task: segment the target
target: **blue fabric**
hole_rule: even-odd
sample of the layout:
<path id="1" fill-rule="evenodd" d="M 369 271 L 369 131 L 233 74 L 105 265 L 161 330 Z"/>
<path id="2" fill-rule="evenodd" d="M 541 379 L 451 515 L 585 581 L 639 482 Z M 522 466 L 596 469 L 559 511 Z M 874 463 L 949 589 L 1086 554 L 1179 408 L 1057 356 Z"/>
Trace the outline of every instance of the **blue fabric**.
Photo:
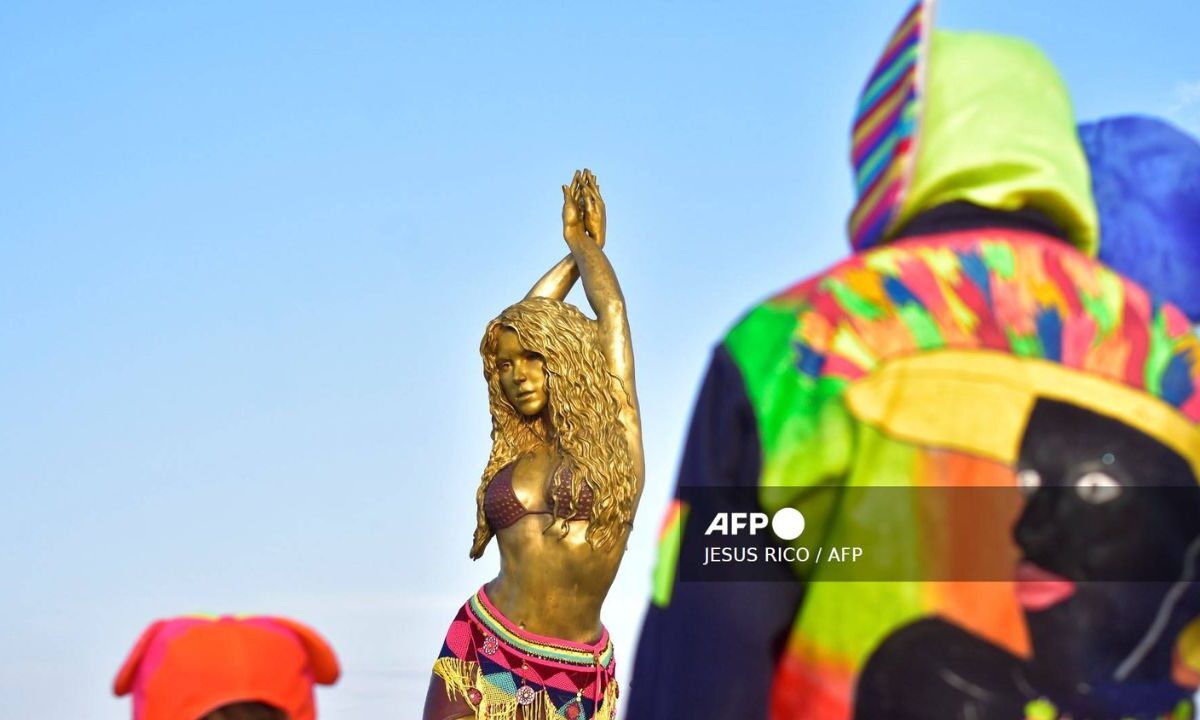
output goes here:
<path id="1" fill-rule="evenodd" d="M 1200 142 L 1165 121 L 1148 117 L 1131 116 L 1106 119 L 1079 126 L 1080 137 L 1091 168 L 1093 191 L 1100 217 L 1099 259 L 1156 294 L 1178 305 L 1193 322 L 1200 321 Z"/>
<path id="2" fill-rule="evenodd" d="M 1056 308 L 1049 308 L 1038 315 L 1036 323 L 1039 338 L 1042 344 L 1045 358 L 1059 363 L 1062 357 L 1061 346 L 1062 320 Z"/>
<path id="3" fill-rule="evenodd" d="M 767 718 L 776 664 L 805 592 L 788 563 L 765 563 L 762 582 L 674 582 L 669 607 L 651 604 L 643 621 L 624 718 L 631 720 L 691 719 L 734 720 Z M 762 458 L 756 419 L 739 369 L 725 345 L 717 346 L 695 405 L 677 481 L 676 496 L 693 510 L 689 517 L 712 518 L 716 512 L 745 510 L 745 491 L 758 489 Z M 682 527 L 683 542 L 704 533 L 705 524 L 691 519 Z M 756 536 L 763 544 L 776 542 L 762 532 Z"/>

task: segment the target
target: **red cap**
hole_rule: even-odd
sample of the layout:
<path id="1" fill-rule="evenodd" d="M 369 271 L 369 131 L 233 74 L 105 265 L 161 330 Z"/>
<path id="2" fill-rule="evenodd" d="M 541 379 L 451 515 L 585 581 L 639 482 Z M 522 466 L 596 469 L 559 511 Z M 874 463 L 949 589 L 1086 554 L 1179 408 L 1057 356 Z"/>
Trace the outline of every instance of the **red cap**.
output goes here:
<path id="1" fill-rule="evenodd" d="M 268 617 L 225 618 L 188 617 L 157 621 L 144 631 L 116 676 L 113 688 L 117 696 L 133 693 L 133 720 L 196 720 L 223 706 L 240 702 L 263 702 L 287 712 L 290 720 L 315 720 L 314 683 L 329 685 L 336 681 L 341 671 L 331 646 L 311 628 L 288 619 Z"/>

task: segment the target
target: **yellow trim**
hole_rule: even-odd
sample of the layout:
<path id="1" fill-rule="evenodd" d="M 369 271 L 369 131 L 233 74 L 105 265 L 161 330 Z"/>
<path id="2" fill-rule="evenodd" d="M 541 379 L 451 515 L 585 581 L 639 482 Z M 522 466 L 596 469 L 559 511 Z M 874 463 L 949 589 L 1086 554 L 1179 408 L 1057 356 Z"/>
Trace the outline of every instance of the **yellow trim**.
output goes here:
<path id="1" fill-rule="evenodd" d="M 1200 674 L 1200 617 L 1190 622 L 1176 639 L 1175 654 L 1176 661 L 1181 664 L 1192 673 Z"/>
<path id="2" fill-rule="evenodd" d="M 471 598 L 471 608 L 489 630 L 504 637 L 507 643 L 522 652 L 554 661 L 583 666 L 593 666 L 596 661 L 593 652 L 553 645 L 525 638 L 515 633 L 489 611 L 485 602 L 477 594 Z M 606 668 L 611 661 L 613 653 L 612 638 L 608 636 L 604 650 L 600 652 L 600 664 Z"/>
<path id="3" fill-rule="evenodd" d="M 1123 384 L 1050 361 L 986 351 L 942 350 L 891 360 L 848 388 L 845 401 L 856 417 L 898 438 L 925 445 L 951 448 L 1014 464 L 1023 430 L 1033 403 L 1040 397 L 1063 401 L 1117 419 L 1163 443 L 1186 459 L 1200 478 L 1200 427 L 1164 401 Z"/>

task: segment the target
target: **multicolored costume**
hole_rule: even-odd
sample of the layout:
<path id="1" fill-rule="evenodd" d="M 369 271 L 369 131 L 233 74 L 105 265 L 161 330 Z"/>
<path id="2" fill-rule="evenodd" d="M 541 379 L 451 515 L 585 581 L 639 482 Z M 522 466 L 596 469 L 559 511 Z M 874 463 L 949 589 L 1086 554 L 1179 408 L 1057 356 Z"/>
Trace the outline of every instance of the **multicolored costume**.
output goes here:
<path id="1" fill-rule="evenodd" d="M 493 720 L 512 720 L 520 709 L 522 720 L 610 720 L 614 717 L 618 690 L 612 644 L 606 629 L 593 644 L 568 642 L 527 632 L 504 617 L 481 588 L 460 610 L 452 623 L 433 671 L 445 681 L 451 697 L 465 698 L 478 717 Z"/>
<path id="2" fill-rule="evenodd" d="M 825 515 L 805 514 L 829 544 L 875 531 L 896 557 L 907 558 L 921 577 L 954 577 L 953 569 L 972 563 L 972 550 L 955 542 L 955 525 L 992 517 L 991 528 L 971 528 L 975 538 L 1009 548 L 1020 498 L 985 515 L 945 506 L 935 522 L 889 525 L 896 508 L 838 507 L 838 488 L 1012 487 L 1015 458 L 1032 408 L 1039 399 L 1061 400 L 1122 421 L 1186 459 L 1193 473 L 1200 472 L 1200 346 L 1183 312 L 1093 259 L 1099 234 L 1086 163 L 1065 89 L 1047 60 L 1033 46 L 1008 38 L 931 30 L 930 3 L 919 3 L 895 32 L 863 93 L 852 152 L 860 200 L 849 226 L 855 256 L 774 296 L 743 316 L 716 349 L 694 411 L 675 498 L 662 528 L 654 594 L 640 640 L 630 694 L 629 716 L 846 720 L 854 716 L 856 683 L 871 654 L 895 630 L 934 615 L 1016 658 L 1030 655 L 1030 640 L 1010 582 L 822 582 L 824 571 L 811 565 L 765 566 L 761 582 L 715 583 L 680 582 L 674 572 L 682 539 L 705 531 L 710 518 L 690 518 L 693 500 L 702 495 L 708 508 L 724 489 L 756 488 L 759 506 L 767 513 L 806 502 L 817 492 L 832 491 Z"/>

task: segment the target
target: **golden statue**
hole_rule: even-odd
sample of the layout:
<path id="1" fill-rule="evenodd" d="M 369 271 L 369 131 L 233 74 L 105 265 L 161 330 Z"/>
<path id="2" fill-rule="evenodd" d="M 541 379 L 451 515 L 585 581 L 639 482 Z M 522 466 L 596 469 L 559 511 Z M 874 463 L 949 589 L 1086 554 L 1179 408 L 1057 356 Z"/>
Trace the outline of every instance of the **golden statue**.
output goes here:
<path id="1" fill-rule="evenodd" d="M 434 669 L 424 711 L 424 719 L 485 718 L 492 720 L 612 719 L 618 692 L 612 646 L 599 615 L 622 558 L 644 482 L 644 459 L 631 344 L 623 297 L 614 271 L 602 250 L 606 231 L 605 207 L 595 177 L 586 169 L 563 188 L 563 235 L 571 253 L 544 275 L 521 301 L 506 309 L 486 327 L 481 347 L 492 422 L 492 450 L 477 493 L 478 522 L 470 557 L 479 558 L 494 535 L 502 557 L 499 575 L 470 598 L 453 621 Z M 563 300 L 579 277 L 596 318 L 592 320 Z"/>

